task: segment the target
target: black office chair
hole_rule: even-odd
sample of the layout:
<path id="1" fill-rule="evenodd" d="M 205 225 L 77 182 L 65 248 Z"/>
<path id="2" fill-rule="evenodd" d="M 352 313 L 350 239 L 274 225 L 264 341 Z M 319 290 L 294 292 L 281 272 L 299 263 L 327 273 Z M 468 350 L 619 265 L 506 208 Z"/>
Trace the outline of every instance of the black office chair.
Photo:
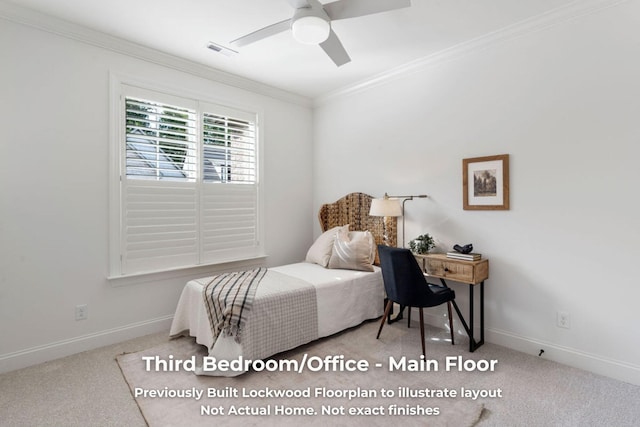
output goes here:
<path id="1" fill-rule="evenodd" d="M 418 307 L 420 316 L 420 329 L 423 355 L 426 359 L 425 346 L 423 308 L 437 306 L 447 302 L 448 308 L 448 314 L 452 345 L 454 344 L 454 336 L 451 303 L 455 304 L 455 292 L 448 287 L 427 283 L 423 273 L 415 258 L 409 249 L 391 247 L 379 244 L 378 250 L 384 285 L 388 300 L 376 339 L 378 339 L 385 322 L 389 315 L 394 302 L 406 307 Z"/>

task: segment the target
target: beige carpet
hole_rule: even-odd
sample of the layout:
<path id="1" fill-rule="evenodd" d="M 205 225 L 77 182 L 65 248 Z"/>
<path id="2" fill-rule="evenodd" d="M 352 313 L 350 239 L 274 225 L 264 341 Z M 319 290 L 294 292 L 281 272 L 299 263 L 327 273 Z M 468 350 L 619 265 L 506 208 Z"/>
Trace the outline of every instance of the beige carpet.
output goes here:
<path id="1" fill-rule="evenodd" d="M 371 366 L 382 361 L 384 368 L 372 368 L 367 372 L 335 373 L 306 371 L 302 373 L 276 372 L 252 372 L 233 378 L 198 376 L 190 372 L 145 372 L 142 356 L 159 356 L 166 359 L 173 354 L 174 360 L 190 358 L 195 353 L 199 359 L 205 354 L 205 348 L 196 344 L 192 338 L 180 338 L 138 353 L 120 355 L 117 360 L 133 394 L 136 388 L 165 391 L 200 390 L 204 393 L 202 398 L 184 397 L 135 397 L 146 421 L 151 427 L 169 426 L 225 425 L 260 426 L 302 425 L 385 426 L 399 422 L 404 426 L 472 426 L 479 420 L 484 406 L 469 398 L 424 398 L 401 398 L 397 396 L 399 385 L 417 390 L 446 388 L 433 382 L 433 372 L 388 372 L 388 356 L 420 358 L 419 330 L 415 327 L 407 330 L 406 323 L 386 325 L 380 340 L 374 339 L 379 322 L 368 322 L 358 327 L 279 355 L 277 359 L 301 360 L 305 352 L 309 357 L 335 355 L 344 355 L 346 359 L 368 360 Z M 330 391 L 357 390 L 376 391 L 377 397 L 297 397 L 281 398 L 241 397 L 242 390 L 284 390 L 313 391 L 323 387 Z M 428 346 L 437 348 L 437 354 L 461 354 L 469 357 L 465 342 L 461 341 L 453 347 L 444 341 L 429 342 Z M 438 415 L 392 415 L 390 409 L 392 405 L 405 409 L 430 408 Z M 275 411 L 282 408 L 311 408 L 313 415 L 276 415 Z M 225 390 L 238 390 L 239 397 L 207 397 L 208 389 Z M 234 407 L 238 412 L 268 407 L 270 415 L 228 415 Z M 385 415 L 349 415 L 347 411 L 361 408 L 365 411 L 383 411 Z M 201 415 L 202 406 L 214 413 L 221 407 L 225 415 Z M 381 389 L 391 390 L 396 394 L 393 398 L 382 396 Z M 330 408 L 336 415 L 321 414 L 323 407 Z M 444 361 L 439 361 L 441 371 Z M 442 331 L 441 336 L 446 337 L 446 332 Z"/>

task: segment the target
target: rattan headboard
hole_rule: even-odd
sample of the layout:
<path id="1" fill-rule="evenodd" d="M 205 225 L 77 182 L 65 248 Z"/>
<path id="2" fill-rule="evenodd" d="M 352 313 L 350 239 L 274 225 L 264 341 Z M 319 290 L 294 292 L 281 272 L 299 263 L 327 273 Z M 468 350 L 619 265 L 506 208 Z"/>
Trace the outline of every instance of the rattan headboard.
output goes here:
<path id="1" fill-rule="evenodd" d="M 379 217 L 369 216 L 369 211 L 373 197 L 363 193 L 351 193 L 332 203 L 322 205 L 319 212 L 319 219 L 321 226 L 323 232 L 337 226 L 350 224 L 349 229 L 353 231 L 370 231 L 375 239 L 376 245 L 384 243 L 384 217 Z M 386 244 L 390 246 L 396 246 L 397 238 L 397 218 L 389 217 L 387 224 L 387 232 L 388 240 Z M 378 259 L 376 254 L 376 264 L 378 264 Z"/>

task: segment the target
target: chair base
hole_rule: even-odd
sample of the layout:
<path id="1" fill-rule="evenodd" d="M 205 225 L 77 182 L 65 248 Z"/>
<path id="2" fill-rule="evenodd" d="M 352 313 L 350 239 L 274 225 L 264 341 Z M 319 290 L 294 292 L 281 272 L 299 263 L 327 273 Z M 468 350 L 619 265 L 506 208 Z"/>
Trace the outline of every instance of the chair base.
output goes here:
<path id="1" fill-rule="evenodd" d="M 426 359 L 426 349 L 424 331 L 424 317 L 423 308 L 419 306 L 420 327 L 420 331 L 422 350 L 422 354 Z M 393 301 L 389 300 L 388 299 L 384 314 L 382 317 L 378 332 L 375 339 L 379 339 L 379 337 L 386 321 L 388 319 L 393 307 Z M 447 301 L 449 326 L 450 328 L 451 341 L 452 345 L 455 345 L 454 336 L 453 321 L 451 305 L 451 301 Z M 409 307 L 409 311 L 408 316 L 410 322 L 411 307 Z"/>

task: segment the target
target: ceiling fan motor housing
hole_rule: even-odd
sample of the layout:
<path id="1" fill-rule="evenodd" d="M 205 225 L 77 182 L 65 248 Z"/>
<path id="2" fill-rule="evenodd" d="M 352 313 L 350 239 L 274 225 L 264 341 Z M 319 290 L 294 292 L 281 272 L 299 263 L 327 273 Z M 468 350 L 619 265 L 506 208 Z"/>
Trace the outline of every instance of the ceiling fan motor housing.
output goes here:
<path id="1" fill-rule="evenodd" d="M 309 7 L 297 8 L 291 22 L 291 27 L 294 38 L 301 43 L 315 45 L 324 42 L 329 36 L 331 28 L 330 23 L 330 19 L 324 11 Z"/>

